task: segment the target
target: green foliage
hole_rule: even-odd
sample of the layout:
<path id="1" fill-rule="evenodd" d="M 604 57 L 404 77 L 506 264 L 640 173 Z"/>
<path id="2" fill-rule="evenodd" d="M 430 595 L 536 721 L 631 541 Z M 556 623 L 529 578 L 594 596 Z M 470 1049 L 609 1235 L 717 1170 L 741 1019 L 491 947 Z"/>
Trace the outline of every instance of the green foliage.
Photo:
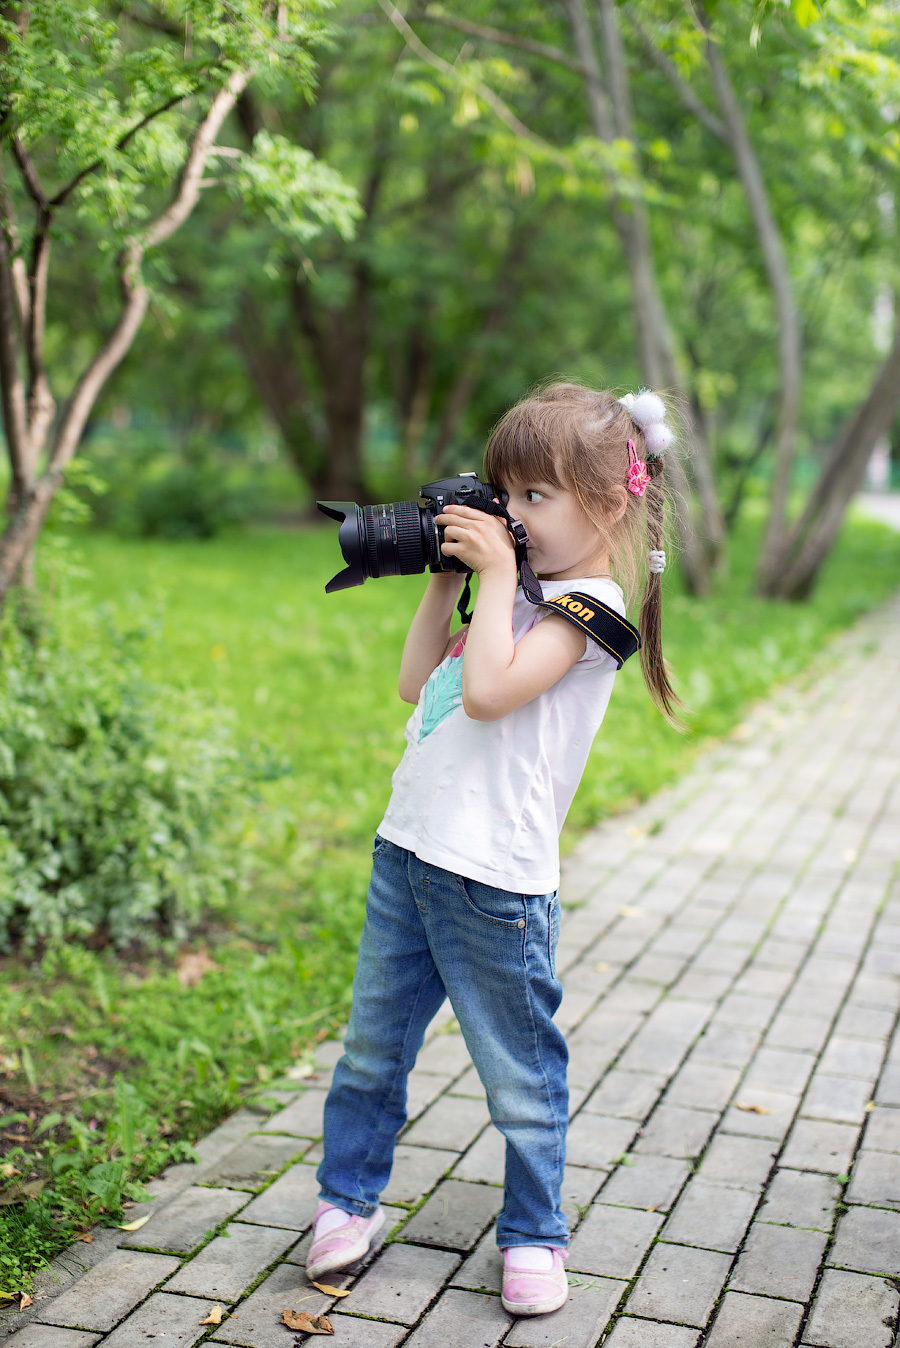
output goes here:
<path id="1" fill-rule="evenodd" d="M 254 138 L 252 155 L 240 156 L 234 175 L 229 180 L 229 190 L 256 213 L 269 221 L 284 238 L 306 243 L 326 226 L 334 227 L 343 239 L 350 239 L 361 214 L 356 192 L 335 170 L 317 160 L 310 152 L 290 142 L 283 136 L 260 131 Z"/>
<path id="2" fill-rule="evenodd" d="M 12 617 L 5 620 L 0 668 L 0 949 L 18 937 L 26 946 L 72 938 L 105 937 L 121 947 L 140 934 L 183 932 L 207 904 L 222 905 L 235 891 L 239 878 L 233 847 L 223 840 L 223 832 L 234 820 L 242 777 L 227 717 L 188 692 L 173 692 L 149 682 L 139 669 L 136 635 L 89 622 L 77 654 L 50 631 L 34 642 L 24 635 Z"/>

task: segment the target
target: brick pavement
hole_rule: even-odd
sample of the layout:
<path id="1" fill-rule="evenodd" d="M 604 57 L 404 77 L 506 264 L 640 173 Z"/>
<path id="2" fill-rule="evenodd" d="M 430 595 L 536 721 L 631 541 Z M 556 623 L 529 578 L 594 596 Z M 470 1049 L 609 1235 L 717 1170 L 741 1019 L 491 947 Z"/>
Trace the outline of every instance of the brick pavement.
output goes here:
<path id="1" fill-rule="evenodd" d="M 320 1074 L 302 1089 L 278 1092 L 272 1116 L 244 1109 L 199 1144 L 199 1163 L 175 1166 L 154 1183 L 149 1221 L 136 1232 L 102 1231 L 61 1258 L 42 1282 L 32 1311 L 0 1315 L 14 1348 L 132 1348 L 153 1341 L 275 1348 L 305 1341 L 279 1324 L 284 1307 L 330 1315 L 336 1348 L 552 1348 L 789 1348 L 885 1348 L 897 1344 L 900 1297 L 900 759 L 900 597 L 835 642 L 806 677 L 754 711 L 729 741 L 708 752 L 674 788 L 587 836 L 565 864 L 562 894 L 566 915 L 557 959 L 567 991 L 559 1018 L 570 1040 L 573 1119 L 564 1197 L 572 1225 L 569 1303 L 553 1317 L 513 1321 L 501 1311 L 492 1224 L 499 1206 L 502 1151 L 465 1049 L 448 1010 L 438 1018 L 411 1080 L 411 1117 L 387 1192 L 389 1240 L 365 1265 L 330 1281 L 350 1290 L 341 1300 L 310 1287 L 302 1267 L 314 1202 L 322 1101 L 339 1044 L 322 1045 Z M 216 1303 L 228 1313 L 218 1327 L 200 1324 Z"/>

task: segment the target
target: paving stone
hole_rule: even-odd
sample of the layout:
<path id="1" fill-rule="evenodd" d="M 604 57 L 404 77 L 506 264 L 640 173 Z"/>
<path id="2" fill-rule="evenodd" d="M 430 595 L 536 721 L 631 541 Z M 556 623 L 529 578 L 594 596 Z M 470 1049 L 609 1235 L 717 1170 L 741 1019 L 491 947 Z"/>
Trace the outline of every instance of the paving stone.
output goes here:
<path id="1" fill-rule="evenodd" d="M 449 1032 L 435 1034 L 421 1049 L 416 1061 L 416 1072 L 448 1073 L 452 1076 L 458 1075 L 471 1065 L 471 1058 L 462 1035 L 457 1032 Z"/>
<path id="2" fill-rule="evenodd" d="M 704 1348 L 789 1348 L 793 1345 L 803 1312 L 803 1306 L 759 1296 L 749 1296 L 729 1290 L 722 1300 L 712 1328 L 704 1340 Z"/>
<path id="3" fill-rule="evenodd" d="M 600 1084 L 588 1098 L 583 1107 L 583 1112 L 639 1120 L 646 1118 L 664 1088 L 666 1078 L 661 1075 L 627 1072 L 615 1068 L 607 1072 Z"/>
<path id="4" fill-rule="evenodd" d="M 840 1218 L 828 1260 L 830 1264 L 862 1272 L 885 1274 L 896 1278 L 900 1277 L 900 1213 L 874 1208 L 853 1206 Z"/>
<path id="5" fill-rule="evenodd" d="M 876 1103 L 885 1105 L 900 1106 L 900 1066 L 893 1065 L 885 1068 L 879 1080 L 875 1095 Z"/>
<path id="6" fill-rule="evenodd" d="M 633 1120 L 615 1118 L 593 1114 L 581 1113 L 570 1124 L 566 1145 L 566 1154 L 572 1164 L 595 1168 L 607 1168 L 614 1164 L 622 1154 L 626 1152 L 637 1132 L 638 1126 Z"/>
<path id="7" fill-rule="evenodd" d="M 199 1245 L 207 1234 L 234 1215 L 249 1200 L 246 1193 L 225 1189 L 214 1189 L 192 1186 L 152 1216 L 140 1230 L 127 1234 L 122 1243 L 124 1247 L 133 1246 L 149 1247 L 155 1250 L 188 1253 Z"/>
<path id="8" fill-rule="evenodd" d="M 654 1248 L 628 1300 L 628 1310 L 632 1313 L 640 1312 L 645 1316 L 703 1328 L 708 1320 L 727 1275 L 731 1260 L 729 1255 L 681 1246 L 658 1243 Z"/>
<path id="9" fill-rule="evenodd" d="M 740 1071 L 736 1068 L 695 1061 L 692 1054 L 676 1075 L 666 1093 L 664 1103 L 668 1105 L 683 1105 L 688 1107 L 721 1111 L 726 1107 L 740 1079 Z"/>
<path id="10" fill-rule="evenodd" d="M 391 1177 L 382 1196 L 387 1203 L 416 1203 L 431 1190 L 440 1178 L 447 1172 L 457 1159 L 456 1153 L 399 1144 L 395 1148 Z"/>
<path id="11" fill-rule="evenodd" d="M 383 1323 L 345 1314 L 337 1314 L 332 1311 L 327 1316 L 334 1330 L 334 1335 L 328 1339 L 331 1348 L 394 1348 L 402 1342 L 409 1329 L 405 1326 Z M 315 1344 L 318 1340 L 311 1336 L 303 1340 L 303 1344 Z M 287 1348 L 283 1337 L 279 1342 L 280 1348 Z M 298 1337 L 294 1343 L 302 1342 Z"/>
<path id="12" fill-rule="evenodd" d="M 740 1245 L 758 1202 L 757 1194 L 738 1189 L 709 1183 L 698 1176 L 690 1180 L 666 1225 L 664 1235 L 667 1241 L 709 1249 L 734 1253 Z"/>
<path id="13" fill-rule="evenodd" d="M 208 1327 L 200 1324 L 215 1303 L 215 1299 L 203 1300 L 172 1295 L 164 1291 L 153 1295 L 136 1310 L 103 1341 L 105 1348 L 132 1348 L 148 1339 L 160 1337 L 182 1348 L 189 1348 L 207 1333 Z"/>
<path id="14" fill-rule="evenodd" d="M 451 1289 L 445 1291 L 426 1319 L 405 1342 L 405 1348 L 464 1348 L 496 1348 L 513 1321 L 502 1308 L 499 1296 L 492 1296 Z"/>
<path id="15" fill-rule="evenodd" d="M 862 1203 L 873 1203 L 886 1208 L 900 1209 L 900 1156 L 883 1152 L 860 1150 L 854 1164 L 847 1195 L 848 1201 Z"/>
<path id="16" fill-rule="evenodd" d="M 697 1331 L 686 1327 L 623 1316 L 617 1322 L 611 1334 L 604 1342 L 604 1348 L 695 1348 L 699 1341 Z"/>
<path id="17" fill-rule="evenodd" d="M 884 1057 L 884 1042 L 839 1037 L 835 1035 L 830 1038 L 820 1061 L 820 1071 L 835 1075 L 861 1078 L 874 1083 L 879 1074 Z"/>
<path id="18" fill-rule="evenodd" d="M 845 1037 L 854 1037 L 872 1040 L 889 1040 L 893 1028 L 894 1016 L 890 1011 L 866 1007 L 847 1005 L 842 1011 L 835 1025 L 835 1034 Z"/>
<path id="19" fill-rule="evenodd" d="M 272 1184 L 249 1203 L 241 1214 L 241 1221 L 272 1227 L 283 1227 L 296 1231 L 303 1231 L 311 1224 L 317 1204 L 319 1188 L 316 1178 L 316 1166 L 299 1163 L 291 1167 Z"/>
<path id="20" fill-rule="evenodd" d="M 604 1173 L 595 1169 L 569 1165 L 565 1165 L 562 1189 L 562 1208 L 573 1228 L 580 1219 L 580 1211 L 593 1201 L 605 1177 Z"/>
<path id="21" fill-rule="evenodd" d="M 400 1322 L 409 1326 L 415 1323 L 439 1293 L 461 1262 L 459 1255 L 395 1242 L 388 1246 L 353 1289 L 353 1304 L 368 1316 Z"/>
<path id="22" fill-rule="evenodd" d="M 450 1279 L 452 1285 L 472 1290 L 481 1290 L 495 1293 L 500 1289 L 502 1278 L 502 1259 L 496 1244 L 496 1225 L 491 1225 L 470 1255 L 469 1255 Z"/>
<path id="23" fill-rule="evenodd" d="M 497 1187 L 467 1183 L 456 1180 L 443 1181 L 420 1210 L 413 1217 L 404 1229 L 404 1239 L 418 1243 L 463 1251 L 472 1249 L 487 1226 L 496 1216 L 502 1205 L 503 1191 Z"/>
<path id="24" fill-rule="evenodd" d="M 869 1082 L 855 1079 L 816 1073 L 811 1080 L 800 1111 L 802 1117 L 824 1119 L 833 1121 L 860 1124 L 864 1121 L 868 1104 L 872 1093 L 872 1087 Z"/>
<path id="25" fill-rule="evenodd" d="M 667 1211 L 675 1200 L 689 1172 L 689 1168 L 686 1162 L 662 1156 L 635 1156 L 631 1165 L 621 1164 L 600 1191 L 599 1197 L 603 1203 L 614 1204 L 637 1208 Z"/>
<path id="26" fill-rule="evenodd" d="M 43 1325 L 29 1324 L 10 1337 L 3 1339 L 8 1348 L 93 1348 L 100 1340 L 100 1335 L 84 1331 L 59 1328 Z"/>
<path id="27" fill-rule="evenodd" d="M 863 1139 L 863 1147 L 867 1150 L 884 1151 L 896 1154 L 900 1153 L 900 1111 L 895 1108 L 877 1106 L 868 1112 L 865 1132 Z"/>
<path id="28" fill-rule="evenodd" d="M 742 1094 L 760 1088 L 782 1091 L 801 1095 L 816 1063 L 815 1054 L 765 1046 L 760 1049 L 750 1066 L 741 1088 Z"/>
<path id="29" fill-rule="evenodd" d="M 828 1236 L 824 1232 L 757 1222 L 751 1227 L 742 1252 L 730 1280 L 730 1288 L 739 1291 L 761 1294 L 774 1294 L 786 1300 L 806 1301 L 812 1291 Z"/>
<path id="30" fill-rule="evenodd" d="M 622 1056 L 618 1064 L 623 1070 L 640 1071 L 670 1075 L 676 1071 L 688 1048 L 708 1020 L 712 1007 L 710 1003 L 668 1000 L 653 1012 Z"/>
<path id="31" fill-rule="evenodd" d="M 257 1111 L 244 1108 L 237 1111 L 204 1138 L 194 1145 L 194 1149 L 204 1166 L 211 1166 L 228 1154 L 247 1133 L 260 1127 L 263 1120 Z"/>
<path id="32" fill-rule="evenodd" d="M 287 1308 L 316 1315 L 328 1312 L 337 1300 L 321 1293 L 312 1287 L 301 1270 L 293 1264 L 280 1264 L 247 1299 L 234 1308 L 234 1318 L 228 1318 L 215 1332 L 213 1341 L 241 1345 L 247 1348 L 285 1348 L 291 1341 L 288 1330 L 281 1324 L 283 1311 Z M 328 1281 L 340 1285 L 340 1278 L 330 1274 Z"/>
<path id="33" fill-rule="evenodd" d="M 178 1267 L 179 1260 L 170 1256 L 126 1250 L 114 1250 L 68 1289 L 39 1309 L 34 1318 L 41 1322 L 90 1330 L 109 1331 L 164 1279 Z"/>
<path id="34" fill-rule="evenodd" d="M 849 1170 L 859 1131 L 858 1127 L 846 1124 L 814 1120 L 799 1119 L 794 1125 L 781 1159 L 784 1165 L 799 1169 L 816 1170 L 834 1174 L 844 1173 Z"/>
<path id="35" fill-rule="evenodd" d="M 166 1283 L 166 1290 L 231 1302 L 236 1301 L 250 1283 L 296 1240 L 296 1232 L 233 1222 L 224 1235 L 216 1238 Z"/>
<path id="36" fill-rule="evenodd" d="M 502 1179 L 505 1169 L 506 1139 L 494 1126 L 488 1126 L 481 1135 L 465 1153 L 453 1168 L 451 1173 L 453 1178 L 486 1183 L 496 1183 Z"/>
<path id="37" fill-rule="evenodd" d="M 407 1093 L 406 1110 L 408 1120 L 415 1120 L 451 1083 L 453 1079 L 449 1074 L 430 1074 L 413 1070 L 407 1080 Z M 475 1073 L 473 1090 L 461 1091 L 454 1087 L 454 1094 L 474 1094 L 476 1098 L 484 1098 L 484 1090 Z"/>
<path id="38" fill-rule="evenodd" d="M 715 1024 L 708 1028 L 698 1040 L 691 1053 L 691 1061 L 696 1062 L 708 1062 L 726 1066 L 731 1066 L 743 1069 L 752 1057 L 759 1041 L 759 1032 L 730 1025 L 726 1026 Z"/>
<path id="39" fill-rule="evenodd" d="M 840 1186 L 831 1176 L 779 1167 L 766 1191 L 759 1220 L 785 1225 L 830 1231 L 833 1224 L 835 1207 L 840 1197 Z"/>
<path id="40" fill-rule="evenodd" d="M 896 1319 L 900 1295 L 882 1279 L 836 1270 L 825 1270 L 804 1335 L 803 1343 L 823 1348 L 888 1348 L 894 1337 L 892 1326 Z"/>
<path id="41" fill-rule="evenodd" d="M 299 1138 L 318 1139 L 323 1134 L 323 1113 L 327 1092 L 323 1089 L 308 1089 L 300 1094 L 292 1103 L 272 1116 L 263 1126 L 262 1132 L 286 1134 Z"/>
<path id="42" fill-rule="evenodd" d="M 301 1154 L 305 1148 L 303 1142 L 299 1138 L 254 1134 L 246 1138 L 230 1151 L 208 1172 L 203 1175 L 204 1183 L 216 1186 L 255 1190 L 267 1183 L 291 1160 Z"/>
<path id="43" fill-rule="evenodd" d="M 696 1157 L 701 1153 L 717 1121 L 717 1115 L 711 1112 L 692 1109 L 663 1103 L 655 1111 L 634 1147 L 634 1153 L 649 1153 L 684 1158 Z"/>
<path id="44" fill-rule="evenodd" d="M 452 1095 L 467 1095 L 479 1099 L 485 1099 L 485 1092 L 484 1087 L 473 1064 L 452 1084 Z M 424 1079 L 435 1082 L 444 1078 L 436 1074 L 430 1074 Z M 415 1075 L 415 1072 L 410 1076 L 410 1082 Z"/>
<path id="45" fill-rule="evenodd" d="M 485 1102 L 474 1098 L 443 1095 L 420 1116 L 403 1135 L 404 1143 L 462 1151 L 469 1146 L 491 1119 Z"/>
<path id="46" fill-rule="evenodd" d="M 571 1270 L 629 1280 L 640 1266 L 663 1221 L 661 1215 L 622 1207 L 594 1203 L 570 1243 L 568 1265 Z"/>
<path id="47" fill-rule="evenodd" d="M 723 1134 L 718 1134 L 713 1139 L 703 1159 L 700 1172 L 705 1180 L 739 1188 L 758 1190 L 764 1186 L 774 1161 L 776 1148 L 770 1140 Z"/>
<path id="48" fill-rule="evenodd" d="M 509 1348 L 592 1348 L 598 1342 L 626 1288 L 626 1283 L 603 1278 L 592 1278 L 588 1280 L 577 1279 L 575 1285 L 570 1285 L 568 1301 L 552 1315 L 515 1319 L 513 1328 L 503 1341 Z"/>
<path id="49" fill-rule="evenodd" d="M 765 1044 L 770 1047 L 793 1048 L 815 1052 L 820 1051 L 827 1038 L 831 1021 L 826 1017 L 782 1010 L 776 1016 L 765 1035 Z"/>
<path id="50" fill-rule="evenodd" d="M 774 997 L 748 996 L 733 991 L 722 1001 L 712 1024 L 725 1026 L 732 1025 L 763 1031 L 772 1019 L 776 1011 L 779 999 Z"/>
<path id="51" fill-rule="evenodd" d="M 725 1111 L 720 1129 L 724 1133 L 765 1138 L 780 1141 L 786 1136 L 798 1111 L 799 1101 L 797 1095 L 757 1088 L 740 1091 L 736 1103 Z"/>

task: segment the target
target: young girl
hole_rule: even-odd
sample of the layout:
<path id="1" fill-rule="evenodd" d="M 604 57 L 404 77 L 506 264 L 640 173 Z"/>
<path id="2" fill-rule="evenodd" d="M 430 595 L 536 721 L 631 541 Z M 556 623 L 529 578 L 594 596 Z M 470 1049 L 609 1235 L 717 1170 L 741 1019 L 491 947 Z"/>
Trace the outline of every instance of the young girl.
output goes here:
<path id="1" fill-rule="evenodd" d="M 552 1019 L 562 997 L 553 962 L 559 927 L 558 836 L 610 698 L 617 663 L 597 644 L 559 614 L 534 606 L 518 587 L 514 545 L 503 519 L 453 504 L 436 521 L 445 530 L 442 551 L 478 573 L 478 593 L 470 626 L 450 635 L 461 574 L 432 574 L 404 645 L 399 682 L 400 697 L 417 705 L 406 729 L 406 748 L 378 834 L 345 1048 L 326 1102 L 321 1191 L 306 1271 L 313 1280 L 360 1259 L 385 1220 L 378 1199 L 390 1176 L 395 1139 L 406 1119 L 406 1081 L 431 1019 L 448 996 L 487 1095 L 491 1118 L 506 1140 L 505 1191 L 496 1237 L 504 1259 L 502 1305 L 515 1316 L 556 1311 L 568 1298 L 563 1257 L 569 1233 L 560 1198 L 568 1114 L 566 1041 Z M 660 581 L 663 525 L 662 452 L 672 440 L 661 399 L 647 392 L 625 398 L 557 382 L 516 405 L 491 433 L 484 470 L 512 517 L 523 521 L 529 536 L 528 561 L 547 600 L 577 589 L 624 615 L 623 592 L 611 571 L 630 583 L 639 569 L 647 575 L 640 620 L 643 671 L 655 703 L 670 717 L 677 702 L 667 679 L 660 644 Z"/>

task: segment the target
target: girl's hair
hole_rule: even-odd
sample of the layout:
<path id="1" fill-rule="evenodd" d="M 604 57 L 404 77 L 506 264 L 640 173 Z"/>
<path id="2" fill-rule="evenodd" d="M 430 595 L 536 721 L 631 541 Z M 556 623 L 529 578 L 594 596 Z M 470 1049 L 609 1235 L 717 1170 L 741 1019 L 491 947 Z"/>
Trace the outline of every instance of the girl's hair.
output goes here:
<path id="1" fill-rule="evenodd" d="M 663 550 L 666 533 L 666 498 L 663 481 L 665 461 L 661 455 L 648 456 L 643 431 L 614 393 L 592 390 L 571 382 L 554 382 L 540 388 L 511 408 L 492 431 L 485 453 L 485 477 L 499 489 L 513 482 L 528 484 L 542 482 L 571 491 L 595 527 L 611 565 L 631 601 L 641 574 L 646 574 L 638 628 L 642 637 L 641 660 L 644 677 L 653 701 L 672 724 L 679 725 L 678 709 L 683 705 L 670 684 L 661 646 L 661 575 L 649 572 L 647 550 Z M 626 489 L 630 440 L 638 459 L 644 460 L 650 480 L 642 497 Z M 625 513 L 617 520 L 625 496 Z"/>

